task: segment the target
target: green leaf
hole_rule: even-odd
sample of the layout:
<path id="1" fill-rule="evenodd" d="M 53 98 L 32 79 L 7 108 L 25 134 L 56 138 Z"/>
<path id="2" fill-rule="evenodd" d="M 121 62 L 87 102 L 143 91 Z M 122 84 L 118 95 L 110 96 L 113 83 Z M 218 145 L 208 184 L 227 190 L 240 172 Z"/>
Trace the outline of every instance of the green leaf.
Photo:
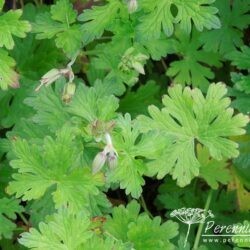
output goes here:
<path id="1" fill-rule="evenodd" d="M 129 224 L 132 222 L 136 221 L 139 215 L 140 209 L 140 205 L 134 200 L 133 200 L 125 207 L 122 205 L 113 208 L 112 213 L 112 217 L 108 217 L 106 222 L 104 225 L 104 229 L 106 230 L 117 239 L 121 239 L 124 242 L 128 241 L 127 240 L 127 232 L 129 229 Z"/>
<path id="2" fill-rule="evenodd" d="M 65 209 L 56 214 L 50 219 L 48 223 L 41 222 L 39 225 L 39 230 L 31 228 L 29 232 L 23 233 L 21 238 L 19 239 L 19 243 L 25 246 L 30 249 L 35 249 L 39 250 L 46 249 L 56 250 L 61 249 L 75 250 L 79 249 L 83 249 L 83 244 L 91 237 L 93 233 L 88 229 L 90 222 L 82 213 L 75 215 L 71 214 Z"/>
<path id="3" fill-rule="evenodd" d="M 146 14 L 140 18 L 140 23 L 137 28 L 139 35 L 150 40 L 151 39 L 156 39 L 160 38 L 162 30 L 168 36 L 172 36 L 174 29 L 174 23 L 180 23 L 181 30 L 188 34 L 191 32 L 192 26 L 192 22 L 198 31 L 202 31 L 204 27 L 208 29 L 216 29 L 220 28 L 220 23 L 219 19 L 216 15 L 218 9 L 209 5 L 215 1 L 213 0 L 200 0 L 198 1 L 194 0 L 186 1 L 182 0 L 164 1 L 158 0 L 145 6 L 150 8 L 145 8 Z M 177 8 L 177 14 L 172 11 L 173 6 Z M 148 0 L 143 0 L 142 5 Z"/>
<path id="4" fill-rule="evenodd" d="M 250 186 L 250 170 L 249 172 L 250 166 L 250 138 L 249 133 L 244 140 L 245 141 L 240 142 L 240 148 L 239 146 L 240 154 L 234 161 L 234 166 L 238 175 L 240 176 L 241 182 L 245 183 L 247 187 Z"/>
<path id="5" fill-rule="evenodd" d="M 51 18 L 51 14 L 47 12 L 39 14 L 36 17 L 36 22 L 31 26 L 34 28 L 31 30 L 35 33 L 37 33 L 36 36 L 37 39 L 50 39 L 56 35 L 57 33 L 62 32 L 67 28 L 65 24 L 64 23 L 60 23 L 55 21 Z"/>
<path id="6" fill-rule="evenodd" d="M 19 201 L 15 199 L 7 198 L 4 197 L 0 199 L 0 238 L 1 240 L 2 236 L 6 238 L 11 238 L 13 230 L 16 228 L 16 224 L 12 221 L 15 220 L 17 218 L 16 214 L 24 211 L 23 207 L 19 205 Z"/>
<path id="7" fill-rule="evenodd" d="M 128 238 L 131 242 L 133 242 L 136 249 L 141 250 L 148 249 L 146 250 L 165 249 L 175 249 L 175 247 L 169 240 L 176 236 L 178 233 L 178 224 L 174 222 L 170 221 L 164 222 L 166 223 L 161 224 L 161 220 L 160 217 L 156 217 L 151 220 L 147 215 L 138 217 L 137 222 L 132 222 L 129 227 Z"/>
<path id="8" fill-rule="evenodd" d="M 27 32 L 31 31 L 31 26 L 28 21 L 21 21 L 19 20 L 22 14 L 22 10 L 11 10 L 1 15 L 0 16 L 0 47 L 4 46 L 8 49 L 12 49 L 14 48 L 14 44 L 13 35 L 19 37 L 23 38 L 25 37 Z"/>
<path id="9" fill-rule="evenodd" d="M 250 74 L 246 76 L 242 75 L 244 74 L 239 73 L 239 74 L 232 72 L 231 75 L 231 80 L 235 83 L 234 88 L 238 90 L 247 93 L 245 94 L 250 94 Z"/>
<path id="10" fill-rule="evenodd" d="M 52 19 L 63 23 L 67 23 L 68 25 L 74 23 L 76 20 L 77 14 L 69 0 L 58 0 L 55 5 L 52 5 L 51 10 L 51 15 Z"/>
<path id="11" fill-rule="evenodd" d="M 81 28 L 84 35 L 84 43 L 88 43 L 97 38 L 101 37 L 105 29 L 107 29 L 112 23 L 115 19 L 117 17 L 118 11 L 122 8 L 124 8 L 122 3 L 118 0 L 110 0 L 107 5 L 101 6 L 95 6 L 90 9 L 85 10 L 78 18 L 80 21 L 84 22 L 84 23 Z"/>
<path id="12" fill-rule="evenodd" d="M 197 89 L 192 90 L 188 87 L 183 89 L 179 84 L 169 88 L 168 95 L 163 96 L 163 103 L 165 107 L 161 110 L 154 106 L 149 106 L 149 113 L 152 118 L 141 116 L 138 117 L 140 129 L 145 132 L 151 130 L 161 131 L 165 134 L 168 141 L 168 145 L 159 159 L 150 166 L 158 178 L 163 178 L 166 174 L 170 173 L 174 179 L 177 179 L 178 186 L 184 186 L 190 183 L 194 176 L 198 176 L 199 172 L 200 164 L 195 154 L 195 139 L 208 149 L 210 154 L 214 159 L 219 160 L 227 158 L 237 157 L 239 153 L 237 149 L 238 145 L 227 137 L 245 134 L 243 127 L 249 122 L 249 118 L 241 114 L 233 115 L 233 109 L 229 108 L 230 103 L 230 99 L 224 97 L 227 91 L 226 86 L 220 83 L 210 85 L 206 97 L 204 97 L 201 91 Z"/>
<path id="13" fill-rule="evenodd" d="M 166 73 L 168 76 L 173 77 L 173 82 L 179 84 L 186 84 L 200 87 L 202 90 L 206 90 L 209 84 L 209 80 L 214 78 L 214 74 L 209 67 L 214 66 L 219 67 L 221 66 L 220 59 L 219 55 L 215 53 L 205 51 L 201 49 L 201 43 L 199 40 L 199 36 L 198 32 L 193 32 L 191 36 L 187 35 L 179 30 L 176 33 L 176 39 L 174 43 L 175 53 L 180 54 L 181 58 L 180 60 L 172 62 Z"/>
<path id="14" fill-rule="evenodd" d="M 7 188 L 8 193 L 14 194 L 18 197 L 22 197 L 22 200 L 40 199 L 52 185 L 56 188 L 52 194 L 56 209 L 57 208 L 68 206 L 69 210 L 74 212 L 82 210 L 85 207 L 89 205 L 89 196 L 99 194 L 98 186 L 103 185 L 103 178 L 102 174 L 92 175 L 89 169 L 81 167 L 80 162 L 81 151 L 82 149 L 79 144 L 74 139 L 74 135 L 71 128 L 70 130 L 66 125 L 58 132 L 56 140 L 48 136 L 44 140 L 44 144 L 41 146 L 31 144 L 25 140 L 17 140 L 14 146 L 14 152 L 17 159 L 11 161 L 12 167 L 18 170 L 18 173 L 12 175 L 13 181 L 10 182 Z"/>
<path id="15" fill-rule="evenodd" d="M 249 238 L 249 233 L 247 233 L 245 229 L 249 228 L 250 224 L 250 222 L 246 220 L 242 223 L 240 223 L 233 225 L 240 230 L 241 228 L 244 230 L 241 230 L 240 236 L 236 235 L 240 233 L 235 233 L 235 236 L 232 237 L 233 242 L 235 242 L 238 247 L 248 248 L 250 247 Z M 244 235 L 244 234 L 246 234 L 245 238 Z"/>
<path id="16" fill-rule="evenodd" d="M 133 118 L 134 116 L 141 114 L 146 114 L 147 112 L 147 106 L 151 104 L 158 105 L 160 103 L 156 97 L 160 96 L 159 95 L 159 86 L 156 85 L 154 81 L 149 81 L 144 85 L 138 88 L 139 89 L 135 92 L 130 91 L 121 99 L 119 107 L 119 111 L 121 111 L 124 113 L 129 112 Z"/>
<path id="17" fill-rule="evenodd" d="M 62 49 L 70 57 L 75 56 L 76 52 L 81 48 L 82 44 L 82 32 L 79 25 L 75 24 L 77 15 L 73 8 L 72 4 L 67 0 L 61 0 L 56 2 L 56 4 L 51 7 L 50 13 L 46 12 L 37 15 L 36 21 L 33 25 L 33 32 L 37 33 L 36 38 L 39 39 L 50 39 L 55 36 L 55 43 L 57 47 Z"/>
<path id="18" fill-rule="evenodd" d="M 96 249 L 108 250 L 112 249 L 117 250 L 131 250 L 132 248 L 132 244 L 125 243 L 125 244 L 120 240 L 118 240 L 112 237 L 113 236 L 109 236 L 105 239 L 104 239 L 101 237 L 95 236 L 88 240 L 84 246 L 84 250 L 98 250 Z"/>
<path id="19" fill-rule="evenodd" d="M 115 117 L 115 112 L 118 107 L 118 99 L 111 95 L 100 95 L 101 93 L 94 88 L 90 88 L 82 84 L 77 88 L 76 93 L 68 107 L 68 112 L 74 115 L 81 117 L 87 123 L 91 123 L 97 120 L 104 121 L 109 121 Z"/>
<path id="20" fill-rule="evenodd" d="M 250 20 L 249 9 L 250 11 L 250 4 L 248 0 L 235 0 L 232 2 L 225 0 L 218 0 L 213 4 L 219 11 L 219 17 L 223 26 L 219 29 L 209 31 L 201 33 L 201 39 L 204 44 L 204 48 L 208 51 L 219 52 L 223 54 L 230 52 L 243 45 L 243 30 L 248 27 Z"/>
<path id="21" fill-rule="evenodd" d="M 180 187 L 176 185 L 175 181 L 170 178 L 171 177 L 166 177 L 163 184 L 161 184 L 158 190 L 158 196 L 157 194 L 156 204 L 157 204 L 159 208 L 163 208 L 169 210 L 167 211 L 171 211 L 177 208 L 188 207 L 200 207 L 204 205 L 203 202 L 203 198 L 201 194 L 200 193 L 200 189 L 197 189 L 197 186 L 193 185 L 193 183 L 187 186 L 180 188 Z"/>
<path id="22" fill-rule="evenodd" d="M 27 204 L 26 209 L 26 210 L 30 215 L 29 221 L 33 227 L 37 227 L 38 225 L 41 221 L 45 221 L 45 217 L 46 218 L 56 212 L 53 200 L 52 201 L 51 191 L 49 188 L 48 192 L 46 192 L 44 196 L 37 200 L 32 201 Z"/>
<path id="23" fill-rule="evenodd" d="M 59 48 L 63 48 L 64 51 L 69 53 L 72 55 L 79 50 L 80 47 L 81 49 L 82 37 L 82 33 L 80 30 L 80 26 L 78 25 L 73 25 L 69 28 L 64 30 L 64 32 L 58 33 L 56 36 L 55 42 L 57 47 Z"/>
<path id="24" fill-rule="evenodd" d="M 19 79 L 18 75 L 14 70 L 15 63 L 14 59 L 10 57 L 6 51 L 0 48 L 0 85 L 1 89 L 5 90 L 9 87 L 7 86 L 18 87 L 19 85 Z"/>
<path id="25" fill-rule="evenodd" d="M 249 95 L 234 88 L 230 90 L 230 95 L 236 97 L 234 101 L 233 99 L 232 106 L 232 107 L 236 109 L 245 114 L 249 114 L 250 112 L 250 100 Z"/>
<path id="26" fill-rule="evenodd" d="M 160 154 L 161 150 L 165 145 L 162 138 L 159 134 L 153 134 L 149 133 L 142 136 L 138 129 L 138 126 L 136 122 L 132 121 L 129 114 L 125 114 L 125 117 L 119 116 L 116 122 L 116 130 L 113 137 L 114 141 L 114 146 L 118 153 L 118 166 L 110 172 L 108 180 L 112 182 L 120 182 L 120 188 L 125 189 L 126 195 L 131 193 L 132 197 L 137 198 L 139 197 L 142 191 L 141 187 L 145 182 L 142 175 L 146 173 L 147 169 L 146 163 L 143 159 L 143 157 L 154 160 Z"/>
<path id="27" fill-rule="evenodd" d="M 140 40 L 139 42 L 144 46 L 145 46 L 148 52 L 154 61 L 155 60 L 159 60 L 163 57 L 165 57 L 168 53 L 172 53 L 174 52 L 173 47 L 174 40 L 173 39 L 159 38 L 161 39 L 145 40 Z"/>
<path id="28" fill-rule="evenodd" d="M 121 239 L 125 242 L 130 242 L 134 244 L 135 249 L 142 250 L 146 249 L 150 250 L 159 249 L 174 249 L 174 245 L 171 244 L 169 240 L 175 237 L 178 233 L 178 224 L 174 222 L 170 221 L 161 224 L 161 220 L 159 216 L 151 219 L 145 214 L 139 214 L 140 206 L 134 201 L 130 202 L 125 209 L 125 206 L 120 206 L 113 209 L 112 218 L 110 216 L 107 220 L 104 226 L 105 230 L 106 230 L 117 239 Z"/>
<path id="29" fill-rule="evenodd" d="M 20 78 L 20 88 L 16 89 L 9 90 L 8 93 L 10 94 L 10 98 L 7 103 L 6 102 L 5 108 L 7 112 L 1 120 L 1 125 L 6 128 L 9 128 L 18 123 L 20 123 L 21 119 L 29 117 L 32 113 L 32 109 L 29 107 L 23 104 L 24 99 L 33 91 L 32 85 L 35 83 L 27 79 L 22 78 L 21 80 Z"/>
<path id="30" fill-rule="evenodd" d="M 198 157 L 197 157 L 201 165 L 200 170 L 200 177 L 201 177 L 206 180 L 209 186 L 213 189 L 218 189 L 219 185 L 219 183 L 226 184 L 231 180 L 230 172 L 229 171 L 226 167 L 227 167 L 227 162 L 222 160 L 223 161 L 218 161 L 214 159 L 210 159 L 209 153 L 208 149 L 204 147 L 202 149 L 201 145 L 197 145 L 197 151 Z"/>
<path id="31" fill-rule="evenodd" d="M 112 83 L 116 83 L 117 89 L 121 91 L 118 92 L 119 95 L 125 91 L 124 83 L 129 86 L 133 86 L 139 79 L 139 73 L 136 69 L 133 64 L 135 62 L 139 62 L 141 65 L 141 69 L 145 62 L 147 56 L 141 53 L 146 50 L 143 48 L 144 51 L 140 51 L 138 48 L 132 47 L 131 39 L 127 36 L 123 36 L 120 40 L 114 40 L 108 43 L 100 44 L 95 48 L 97 52 L 97 56 L 92 59 L 92 65 L 95 69 L 99 70 L 103 70 L 106 74 L 107 71 L 108 73 L 104 79 Z"/>
<path id="32" fill-rule="evenodd" d="M 59 91 L 54 91 L 50 86 L 40 90 L 35 96 L 26 98 L 24 101 L 24 103 L 36 110 L 36 114 L 32 117 L 32 121 L 39 125 L 45 126 L 52 131 L 54 131 L 62 127 L 63 124 L 69 120 L 69 116 L 66 111 L 66 108 L 62 101 L 59 98 Z"/>
<path id="33" fill-rule="evenodd" d="M 3 7 L 5 3 L 5 0 L 0 0 L 0 12 L 1 12 Z"/>
<path id="34" fill-rule="evenodd" d="M 246 46 L 242 46 L 241 49 L 241 51 L 235 50 L 226 55 L 226 58 L 232 61 L 231 64 L 235 66 L 239 69 L 249 69 L 250 67 L 250 47 Z"/>

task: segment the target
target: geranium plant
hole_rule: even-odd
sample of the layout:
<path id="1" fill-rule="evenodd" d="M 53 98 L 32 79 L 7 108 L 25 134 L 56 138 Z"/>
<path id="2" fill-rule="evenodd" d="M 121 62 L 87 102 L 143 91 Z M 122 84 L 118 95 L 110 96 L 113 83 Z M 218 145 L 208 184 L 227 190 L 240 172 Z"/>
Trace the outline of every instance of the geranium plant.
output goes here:
<path id="1" fill-rule="evenodd" d="M 69 0 L 0 0 L 0 189 L 0 248 L 4 250 L 21 249 L 54 250 L 133 250 L 178 249 L 182 250 L 239 249 L 250 246 L 250 241 L 238 244 L 234 241 L 238 236 L 231 235 L 231 241 L 207 244 L 201 241 L 204 219 L 212 218 L 225 225 L 237 223 L 246 224 L 250 221 L 250 137 L 249 133 L 250 89 L 250 51 L 249 44 L 250 4 L 249 0 Z"/>

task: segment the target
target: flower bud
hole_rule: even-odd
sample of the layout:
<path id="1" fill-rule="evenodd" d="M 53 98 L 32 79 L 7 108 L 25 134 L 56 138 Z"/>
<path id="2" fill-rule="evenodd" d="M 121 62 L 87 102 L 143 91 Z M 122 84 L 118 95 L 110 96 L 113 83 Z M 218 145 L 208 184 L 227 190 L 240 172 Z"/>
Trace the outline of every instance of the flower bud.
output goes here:
<path id="1" fill-rule="evenodd" d="M 105 152 L 103 151 L 101 152 L 100 152 L 96 155 L 92 164 L 92 173 L 94 174 L 100 171 L 104 165 L 106 161 L 107 157 Z"/>
<path id="2" fill-rule="evenodd" d="M 69 103 L 74 95 L 75 94 L 76 86 L 74 83 L 69 83 L 65 85 L 63 92 L 62 99 L 65 103 Z"/>
<path id="3" fill-rule="evenodd" d="M 137 0 L 128 0 L 128 11 L 129 13 L 133 13 L 138 9 L 138 5 Z"/>
<path id="4" fill-rule="evenodd" d="M 145 72 L 143 66 L 140 62 L 133 62 L 132 65 L 135 70 L 139 73 L 141 74 L 145 74 Z"/>
<path id="5" fill-rule="evenodd" d="M 35 91 L 39 91 L 42 86 L 44 85 L 48 85 L 52 83 L 61 77 L 61 75 L 60 70 L 54 68 L 49 71 L 44 75 L 42 77 L 40 81 L 40 85 L 35 89 Z"/>

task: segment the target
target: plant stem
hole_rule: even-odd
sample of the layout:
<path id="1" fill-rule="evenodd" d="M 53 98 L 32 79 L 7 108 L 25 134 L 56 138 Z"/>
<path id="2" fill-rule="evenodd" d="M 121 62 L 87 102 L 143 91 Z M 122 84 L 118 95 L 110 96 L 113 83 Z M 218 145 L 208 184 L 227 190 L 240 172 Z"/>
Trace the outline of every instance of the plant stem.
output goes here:
<path id="1" fill-rule="evenodd" d="M 165 59 L 161 59 L 161 62 L 163 67 L 166 72 L 167 70 L 167 66 L 164 60 Z"/>
<path id="2" fill-rule="evenodd" d="M 96 50 L 92 50 L 90 51 L 82 51 L 81 53 L 84 55 L 97 55 L 99 52 Z"/>
<path id="3" fill-rule="evenodd" d="M 21 212 L 19 213 L 18 214 L 22 220 L 25 224 L 27 226 L 29 226 L 29 222 L 28 221 L 22 213 Z"/>
<path id="4" fill-rule="evenodd" d="M 20 0 L 20 5 L 23 10 L 24 7 L 24 1 L 22 0 Z"/>
<path id="5" fill-rule="evenodd" d="M 16 7 L 16 0 L 13 0 L 13 4 L 12 7 L 15 11 Z"/>
<path id="6" fill-rule="evenodd" d="M 20 227 L 16 227 L 14 230 L 14 231 L 19 232 L 24 232 L 26 230 L 24 228 Z"/>
<path id="7" fill-rule="evenodd" d="M 184 245 L 185 248 L 187 243 L 187 242 L 190 231 L 191 225 L 189 222 L 188 226 L 188 230 L 185 238 Z"/>
<path id="8" fill-rule="evenodd" d="M 151 219 L 154 218 L 154 217 L 148 209 L 144 199 L 142 195 L 141 194 L 140 201 L 141 205 L 146 213 L 148 214 Z"/>
<path id="9" fill-rule="evenodd" d="M 38 6 L 39 6 L 39 4 L 38 0 L 34 0 L 35 5 Z"/>
<path id="10" fill-rule="evenodd" d="M 198 229 L 195 240 L 193 248 L 193 250 L 197 250 L 198 248 L 201 235 L 203 229 L 204 223 L 200 223 Z M 206 212 L 204 213 L 206 213 L 209 208 L 211 201 L 213 192 L 212 188 L 209 192 L 208 196 L 206 201 L 205 208 L 204 208 Z"/>

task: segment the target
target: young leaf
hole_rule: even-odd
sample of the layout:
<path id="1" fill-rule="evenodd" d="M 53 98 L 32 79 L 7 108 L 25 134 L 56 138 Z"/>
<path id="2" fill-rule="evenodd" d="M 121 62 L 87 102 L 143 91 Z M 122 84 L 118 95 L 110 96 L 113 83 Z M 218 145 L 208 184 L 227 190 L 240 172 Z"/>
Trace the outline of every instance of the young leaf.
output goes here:
<path id="1" fill-rule="evenodd" d="M 23 38 L 25 37 L 27 32 L 31 31 L 31 26 L 28 21 L 23 21 L 19 20 L 22 14 L 22 10 L 11 10 L 6 13 L 0 15 L 0 47 L 4 46 L 8 49 L 13 49 L 14 45 L 13 35 L 19 37 Z"/>
<path id="2" fill-rule="evenodd" d="M 250 2 L 247 0 L 235 0 L 231 2 L 227 0 L 216 0 L 214 5 L 219 11 L 219 17 L 223 26 L 219 29 L 209 31 L 201 33 L 201 40 L 204 44 L 204 49 L 208 51 L 219 52 L 222 54 L 232 51 L 239 47 L 243 45 L 243 30 L 248 27 L 250 19 L 249 11 L 250 9 Z"/>
<path id="3" fill-rule="evenodd" d="M 1 240 L 2 236 L 6 238 L 11 238 L 13 230 L 16 228 L 16 224 L 12 221 L 15 220 L 17 218 L 16 213 L 20 213 L 24 211 L 23 207 L 19 205 L 19 201 L 15 199 L 5 198 L 5 197 L 0 199 L 0 238 Z"/>
<path id="4" fill-rule="evenodd" d="M 226 137 L 244 134 L 245 130 L 242 128 L 249 122 L 249 118 L 241 114 L 233 115 L 233 109 L 229 108 L 230 103 L 230 99 L 224 97 L 227 91 L 225 85 L 219 83 L 210 85 L 206 97 L 204 97 L 201 91 L 197 89 L 192 90 L 188 87 L 183 89 L 179 84 L 169 88 L 169 94 L 164 96 L 163 100 L 164 108 L 160 110 L 154 106 L 149 106 L 149 113 L 152 118 L 144 116 L 138 116 L 141 131 L 155 130 L 165 132 L 170 142 L 163 155 L 150 167 L 155 167 L 155 172 L 158 178 L 162 178 L 169 173 L 176 179 L 179 186 L 184 186 L 190 183 L 194 176 L 198 176 L 199 172 L 200 164 L 195 154 L 195 139 L 203 145 L 208 148 L 210 155 L 217 160 L 221 160 L 224 158 L 230 158 L 238 156 L 237 144 Z"/>

